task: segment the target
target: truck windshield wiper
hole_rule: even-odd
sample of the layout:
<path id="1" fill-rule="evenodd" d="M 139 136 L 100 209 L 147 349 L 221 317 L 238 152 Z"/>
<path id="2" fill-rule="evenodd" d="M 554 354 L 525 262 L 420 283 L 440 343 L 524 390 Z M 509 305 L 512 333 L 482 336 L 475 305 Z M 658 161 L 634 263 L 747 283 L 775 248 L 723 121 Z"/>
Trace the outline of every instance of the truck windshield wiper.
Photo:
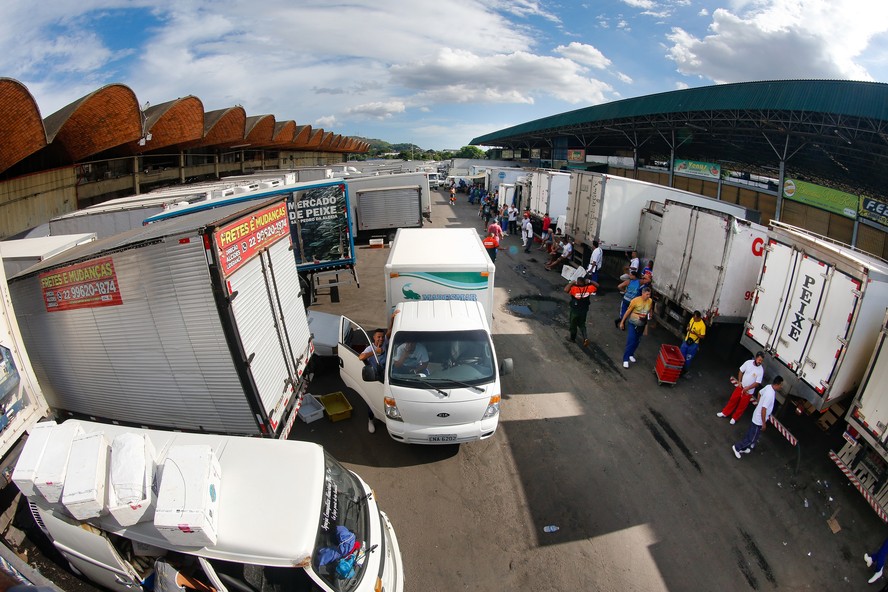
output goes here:
<path id="1" fill-rule="evenodd" d="M 473 385 L 463 382 L 448 378 L 439 378 L 435 377 L 434 380 L 438 380 L 445 381 L 467 388 L 473 389 L 479 392 L 484 392 L 485 389 L 480 387 L 476 385 Z"/>
<path id="2" fill-rule="evenodd" d="M 427 381 L 417 377 L 413 376 L 397 376 L 396 379 L 405 381 L 410 382 L 417 382 L 422 384 L 428 388 L 437 392 L 444 396 L 450 396 L 447 392 L 440 389 Z"/>

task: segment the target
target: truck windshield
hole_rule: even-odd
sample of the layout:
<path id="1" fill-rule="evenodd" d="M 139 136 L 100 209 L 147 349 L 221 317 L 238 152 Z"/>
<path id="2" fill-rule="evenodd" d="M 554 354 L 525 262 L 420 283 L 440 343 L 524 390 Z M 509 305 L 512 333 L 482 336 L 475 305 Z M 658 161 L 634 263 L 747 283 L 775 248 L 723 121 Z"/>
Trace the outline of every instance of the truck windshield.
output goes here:
<path id="1" fill-rule="evenodd" d="M 319 529 L 312 560 L 312 569 L 333 591 L 344 592 L 354 590 L 363 578 L 367 562 L 365 553 L 371 548 L 367 494 L 357 477 L 325 451 L 325 470 L 324 496 Z M 359 549 L 351 553 L 357 544 Z M 350 564 L 354 557 L 353 569 Z"/>
<path id="2" fill-rule="evenodd" d="M 494 357 L 489 335 L 483 330 L 443 332 L 401 331 L 395 334 L 390 350 L 389 375 L 390 383 L 404 386 L 417 387 L 417 376 L 437 387 L 452 387 L 455 382 L 472 386 L 491 382 L 495 377 Z"/>

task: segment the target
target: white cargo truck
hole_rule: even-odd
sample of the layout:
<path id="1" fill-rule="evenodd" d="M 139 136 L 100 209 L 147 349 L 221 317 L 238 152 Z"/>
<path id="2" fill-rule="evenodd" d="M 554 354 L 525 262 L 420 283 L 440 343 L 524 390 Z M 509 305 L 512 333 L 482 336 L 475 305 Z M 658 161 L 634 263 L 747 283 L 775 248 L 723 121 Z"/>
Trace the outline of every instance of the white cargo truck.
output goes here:
<path id="1" fill-rule="evenodd" d="M 202 211 L 142 227 L 70 249 L 27 270 L 10 280 L 10 290 L 23 337 L 49 406 L 59 412 L 136 425 L 205 432 L 286 437 L 292 426 L 307 379 L 304 371 L 313 351 L 294 260 L 285 199 L 279 197 Z"/>
<path id="2" fill-rule="evenodd" d="M 552 220 L 556 220 L 561 216 L 566 215 L 570 188 L 571 177 L 569 173 L 547 170 L 534 170 L 529 173 L 530 179 L 530 198 L 528 206 L 532 214 L 542 218 L 547 212 Z"/>
<path id="3" fill-rule="evenodd" d="M 675 335 L 682 337 L 693 311 L 699 310 L 707 324 L 731 323 L 743 324 L 748 316 L 752 301 L 751 297 L 760 272 L 768 228 L 731 215 L 667 200 L 663 210 L 662 227 L 669 230 L 660 233 L 656 253 L 654 292 L 659 296 L 654 314 L 659 323 L 670 329 Z"/>
<path id="4" fill-rule="evenodd" d="M 93 582 L 111 591 L 128 592 L 153 586 L 155 590 L 182 589 L 228 591 L 271 590 L 373 591 L 402 592 L 404 573 L 399 544 L 390 520 L 380 509 L 370 486 L 314 443 L 139 429 L 70 419 L 53 430 L 73 424 L 91 446 L 72 446 L 67 456 L 69 481 L 64 491 L 75 485 L 72 475 L 79 471 L 86 486 L 74 493 L 91 494 L 96 514 L 78 519 L 72 516 L 70 503 L 50 501 L 28 487 L 27 476 L 17 468 L 13 478 L 25 494 L 36 523 L 72 568 Z M 118 520 L 99 489 L 126 491 L 126 466 L 121 467 L 117 457 L 147 468 L 146 512 L 132 520 Z M 141 457 L 115 445 L 127 438 L 145 441 Z M 353 570 L 345 568 L 354 559 Z"/>
<path id="5" fill-rule="evenodd" d="M 398 303 L 415 300 L 420 301 L 443 300 L 476 301 L 481 304 L 486 314 L 488 327 L 492 325 L 494 306 L 494 292 L 495 266 L 474 229 L 452 229 L 429 228 L 425 229 L 402 229 L 397 232 L 385 268 L 386 302 L 391 311 Z"/>
<path id="6" fill-rule="evenodd" d="M 21 439 L 41 419 L 48 413 L 48 407 L 30 361 L 13 308 L 4 271 L 0 267 L 0 412 L 0 473 L 5 475 L 7 468 L 19 457 Z M 0 479 L 0 485 L 8 484 L 8 479 Z"/>
<path id="7" fill-rule="evenodd" d="M 883 520 L 888 521 L 888 446 L 888 393 L 885 389 L 888 379 L 888 312 L 883 319 L 877 342 L 859 388 L 848 408 L 845 418 L 844 445 L 837 453 L 830 451 L 830 457 L 857 487 Z"/>
<path id="8" fill-rule="evenodd" d="M 500 375 L 511 372 L 512 360 L 507 358 L 499 367 L 485 311 L 479 302 L 453 300 L 405 301 L 397 305 L 386 358 L 371 364 L 358 359 L 370 342 L 367 332 L 348 318 L 312 311 L 312 327 L 317 330 L 314 337 L 339 359 L 339 374 L 345 384 L 356 391 L 366 403 L 377 420 L 384 423 L 391 438 L 399 442 L 418 444 L 455 444 L 489 438 L 498 427 L 501 396 Z"/>
<path id="9" fill-rule="evenodd" d="M 778 374 L 785 378 L 783 396 L 791 395 L 808 401 L 817 409 L 823 409 L 856 392 L 877 341 L 882 318 L 888 305 L 888 263 L 830 239 L 778 222 L 771 222 L 761 273 L 751 296 L 753 302 L 740 343 L 752 352 L 764 350 L 766 373 L 770 376 Z"/>
<path id="10" fill-rule="evenodd" d="M 566 222 L 564 232 L 575 239 L 578 253 L 587 258 L 593 240 L 598 239 L 603 250 L 620 252 L 636 249 L 641 211 L 651 202 L 666 204 L 667 200 L 692 206 L 697 206 L 728 214 L 740 219 L 759 221 L 760 214 L 738 205 L 659 185 L 595 172 L 572 171 Z"/>

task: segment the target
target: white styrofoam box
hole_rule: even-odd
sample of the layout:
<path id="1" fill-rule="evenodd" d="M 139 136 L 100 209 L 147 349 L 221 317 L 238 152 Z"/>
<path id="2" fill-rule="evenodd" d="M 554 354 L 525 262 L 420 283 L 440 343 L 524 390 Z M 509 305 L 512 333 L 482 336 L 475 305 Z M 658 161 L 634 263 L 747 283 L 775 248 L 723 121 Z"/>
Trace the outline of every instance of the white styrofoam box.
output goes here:
<path id="1" fill-rule="evenodd" d="M 130 526 L 153 519 L 157 496 L 156 469 L 156 456 L 154 447 L 150 439 L 141 434 L 127 433 L 116 436 L 111 445 L 111 466 L 109 479 L 108 498 L 109 512 L 122 527 Z M 117 461 L 125 462 L 131 468 L 135 468 L 140 471 L 139 484 L 134 483 L 131 477 L 117 467 Z M 127 500 L 122 502 L 121 497 Z"/>
<path id="2" fill-rule="evenodd" d="M 107 467 L 109 448 L 109 444 L 103 433 L 91 433 L 78 436 L 72 442 L 69 454 L 62 497 L 62 503 L 75 519 L 82 520 L 98 517 L 104 513 L 106 508 L 106 484 L 108 477 Z"/>
<path id="3" fill-rule="evenodd" d="M 12 476 L 12 480 L 27 498 L 38 494 L 35 485 L 36 472 L 44 453 L 45 447 L 51 433 L 57 424 L 53 421 L 47 421 L 36 424 L 31 430 L 17 462 Z"/>
<path id="4" fill-rule="evenodd" d="M 322 418 L 324 415 L 324 409 L 320 402 L 312 395 L 308 393 L 306 393 L 298 410 L 298 416 L 307 424 Z"/>
<path id="5" fill-rule="evenodd" d="M 52 431 L 46 444 L 42 458 L 37 468 L 35 483 L 37 489 L 49 503 L 59 503 L 63 490 L 66 474 L 68 457 L 74 438 L 84 433 L 81 426 L 73 422 L 65 422 L 55 427 Z"/>
<path id="6" fill-rule="evenodd" d="M 218 515 L 221 475 L 221 467 L 211 447 L 204 445 L 183 445 L 170 447 L 162 466 L 160 485 L 154 518 L 154 526 L 171 543 L 184 546 L 201 547 L 215 544 Z"/>

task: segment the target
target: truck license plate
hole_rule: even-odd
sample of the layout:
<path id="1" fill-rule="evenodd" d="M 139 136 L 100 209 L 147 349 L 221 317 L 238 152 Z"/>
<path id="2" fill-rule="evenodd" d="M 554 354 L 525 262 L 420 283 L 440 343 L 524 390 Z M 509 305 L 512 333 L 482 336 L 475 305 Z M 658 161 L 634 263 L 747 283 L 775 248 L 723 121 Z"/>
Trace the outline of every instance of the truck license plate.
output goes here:
<path id="1" fill-rule="evenodd" d="M 447 442 L 456 441 L 458 435 L 454 434 L 443 434 L 439 435 L 435 435 L 429 436 L 429 442 Z"/>

